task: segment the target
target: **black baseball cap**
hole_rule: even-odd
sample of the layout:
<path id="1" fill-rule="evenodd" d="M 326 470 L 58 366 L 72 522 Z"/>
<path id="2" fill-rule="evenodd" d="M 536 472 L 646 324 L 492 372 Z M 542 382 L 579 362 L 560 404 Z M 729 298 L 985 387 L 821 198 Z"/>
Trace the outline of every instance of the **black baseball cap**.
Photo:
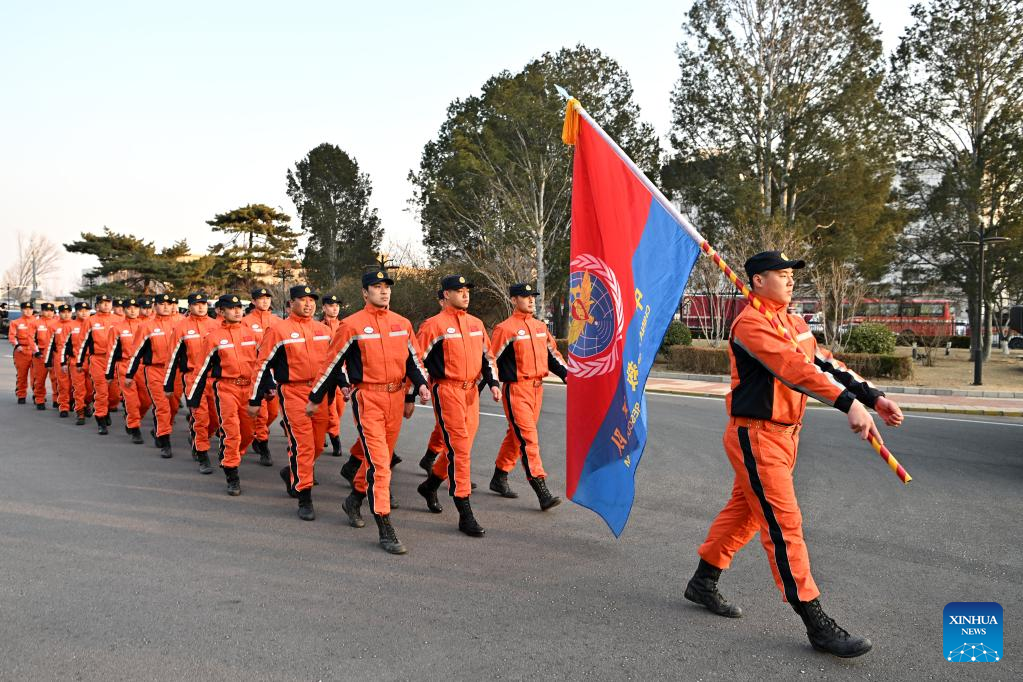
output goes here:
<path id="1" fill-rule="evenodd" d="M 187 299 L 188 305 L 192 305 L 198 303 L 207 303 L 208 301 L 207 296 L 203 293 L 199 292 L 195 292 L 188 295 Z"/>
<path id="2" fill-rule="evenodd" d="M 235 308 L 233 307 L 241 308 L 243 305 L 239 297 L 233 294 L 224 294 L 219 297 L 215 303 L 215 307 L 220 308 Z"/>
<path id="3" fill-rule="evenodd" d="M 528 283 L 518 283 L 510 285 L 509 289 L 509 296 L 539 296 L 540 294 L 536 289 L 536 287 Z"/>
<path id="4" fill-rule="evenodd" d="M 271 297 L 269 290 L 265 288 L 256 288 L 251 291 L 251 298 L 254 299 L 266 296 L 267 297 Z"/>
<path id="5" fill-rule="evenodd" d="M 322 297 L 322 304 L 336 304 L 340 305 L 341 302 L 338 296 L 334 294 L 330 294 Z"/>
<path id="6" fill-rule="evenodd" d="M 55 307 L 53 303 L 45 302 L 47 303 L 42 303 L 40 307 L 41 311 L 54 311 Z"/>
<path id="7" fill-rule="evenodd" d="M 781 251 L 765 251 L 756 254 L 747 260 L 744 265 L 748 280 L 752 281 L 753 276 L 760 273 L 771 270 L 779 270 L 788 268 L 801 269 L 805 267 L 805 261 L 790 259 Z"/>
<path id="8" fill-rule="evenodd" d="M 74 304 L 74 311 L 88 310 L 91 308 L 90 304 L 86 301 L 81 301 Z"/>
<path id="9" fill-rule="evenodd" d="M 113 301 L 113 306 L 116 307 L 124 307 L 124 300 L 120 298 L 114 298 Z"/>
<path id="10" fill-rule="evenodd" d="M 63 303 L 65 304 L 61 304 L 57 307 L 58 312 L 69 312 L 73 309 L 72 308 L 69 304 Z"/>
<path id="11" fill-rule="evenodd" d="M 176 303 L 176 299 L 172 298 L 168 293 L 157 294 L 153 299 L 153 303 Z"/>
<path id="12" fill-rule="evenodd" d="M 121 303 L 122 307 L 140 307 L 140 300 L 134 297 L 129 297 L 128 299 L 123 299 Z"/>
<path id="13" fill-rule="evenodd" d="M 147 297 L 139 299 L 139 307 L 143 309 L 152 309 L 152 299 Z"/>
<path id="14" fill-rule="evenodd" d="M 96 303 L 105 302 L 112 302 L 113 299 L 107 294 L 100 294 L 96 296 Z"/>
<path id="15" fill-rule="evenodd" d="M 294 286 L 289 289 L 289 300 L 293 300 L 307 296 L 311 297 L 315 300 L 319 300 L 319 295 L 316 293 L 307 285 L 302 284 Z"/>
<path id="16" fill-rule="evenodd" d="M 20 304 L 20 309 L 31 309 L 33 306 L 31 302 L 29 301 L 25 301 Z"/>
<path id="17" fill-rule="evenodd" d="M 362 287 L 366 288 L 372 285 L 380 283 L 386 283 L 389 285 L 394 285 L 394 281 L 385 270 L 375 270 L 364 273 L 362 277 Z"/>
<path id="18" fill-rule="evenodd" d="M 461 275 L 454 274 L 443 277 L 441 281 L 441 291 L 456 290 L 463 288 L 473 289 L 474 285 Z"/>

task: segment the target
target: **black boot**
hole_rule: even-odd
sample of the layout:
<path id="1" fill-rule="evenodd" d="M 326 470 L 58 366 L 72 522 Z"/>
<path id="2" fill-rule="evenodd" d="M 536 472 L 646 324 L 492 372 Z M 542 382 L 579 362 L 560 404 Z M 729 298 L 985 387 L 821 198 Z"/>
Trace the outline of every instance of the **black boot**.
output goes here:
<path id="1" fill-rule="evenodd" d="M 17 400 L 17 404 L 22 405 L 26 404 L 26 398 L 18 398 Z"/>
<path id="2" fill-rule="evenodd" d="M 397 537 L 394 529 L 391 524 L 389 515 L 381 515 L 373 514 L 379 530 L 379 542 L 382 548 L 386 551 L 393 554 L 404 554 L 408 551 Z"/>
<path id="3" fill-rule="evenodd" d="M 36 405 L 36 409 L 40 411 L 45 411 L 46 407 L 45 403 L 37 403 Z"/>
<path id="4" fill-rule="evenodd" d="M 468 497 L 463 498 L 455 497 L 454 502 L 459 514 L 459 522 L 458 527 L 461 532 L 473 537 L 482 537 L 485 533 L 485 529 L 480 526 L 474 517 Z"/>
<path id="5" fill-rule="evenodd" d="M 852 635 L 836 624 L 823 610 L 818 599 L 807 602 L 797 602 L 791 606 L 801 618 L 806 626 L 808 639 L 815 650 L 829 653 L 838 657 L 850 658 L 859 656 L 871 651 L 872 645 L 869 639 Z"/>
<path id="6" fill-rule="evenodd" d="M 297 492 L 298 504 L 298 517 L 305 521 L 310 521 L 315 520 L 315 513 L 312 500 L 312 492 L 311 487 Z"/>
<path id="7" fill-rule="evenodd" d="M 85 411 L 85 416 L 86 418 L 90 418 L 93 416 L 94 412 L 93 406 L 91 404 L 86 406 Z"/>
<path id="8" fill-rule="evenodd" d="M 69 412 L 65 410 L 61 410 L 59 413 L 59 417 L 62 418 L 66 418 L 69 416 Z"/>
<path id="9" fill-rule="evenodd" d="M 353 490 L 347 498 L 342 502 L 342 510 L 347 514 L 349 525 L 355 528 L 361 528 L 366 525 L 361 515 L 361 505 L 365 497 L 365 493 L 359 493 Z"/>
<path id="10" fill-rule="evenodd" d="M 354 456 L 350 456 L 344 465 L 340 468 L 340 475 L 354 487 L 354 478 L 362 462 Z"/>
<path id="11" fill-rule="evenodd" d="M 208 452 L 204 451 L 200 451 L 197 453 L 198 469 L 199 473 L 204 475 L 213 474 L 213 469 L 208 456 Z M 237 472 L 237 468 L 234 466 L 235 472 Z"/>
<path id="12" fill-rule="evenodd" d="M 170 458 L 173 456 L 169 434 L 158 437 L 161 458 Z"/>
<path id="13" fill-rule="evenodd" d="M 103 417 L 96 416 L 95 419 L 97 423 L 98 427 L 98 435 L 108 435 L 108 431 L 105 420 Z"/>
<path id="14" fill-rule="evenodd" d="M 137 427 L 128 429 L 132 444 L 143 444 L 144 440 L 142 436 L 140 428 Z"/>
<path id="15" fill-rule="evenodd" d="M 392 457 L 390 462 L 390 466 L 392 470 L 399 464 L 404 460 L 394 452 L 392 452 Z"/>
<path id="16" fill-rule="evenodd" d="M 341 448 L 341 444 L 340 437 L 335 435 L 328 434 L 330 442 L 332 447 L 331 456 L 338 457 L 342 456 Z"/>
<path id="17" fill-rule="evenodd" d="M 507 498 L 517 498 L 519 495 L 510 488 L 507 477 L 508 473 L 496 467 L 490 485 L 490 489 L 501 496 Z"/>
<path id="18" fill-rule="evenodd" d="M 259 464 L 268 467 L 273 465 L 272 458 L 269 449 L 267 440 L 253 440 L 251 449 L 259 455 Z"/>
<path id="19" fill-rule="evenodd" d="M 279 473 L 286 486 L 286 490 L 289 497 L 296 498 L 299 496 L 293 487 L 291 482 L 290 471 L 290 467 L 286 466 L 281 469 Z"/>
<path id="20" fill-rule="evenodd" d="M 224 467 L 223 469 L 225 474 L 226 482 L 226 491 L 229 496 L 237 496 L 241 494 L 239 477 L 237 467 Z M 209 472 L 213 472 L 211 468 Z"/>
<path id="21" fill-rule="evenodd" d="M 436 476 L 431 471 L 426 480 L 417 487 L 417 491 L 423 496 L 426 501 L 428 509 L 433 513 L 440 513 L 444 510 L 438 500 L 437 492 L 443 480 Z"/>
<path id="22" fill-rule="evenodd" d="M 108 415 L 104 417 L 105 423 L 108 428 L 112 426 L 112 422 L 110 417 L 109 414 Z"/>
<path id="23" fill-rule="evenodd" d="M 427 449 L 425 453 L 419 462 L 419 466 L 428 473 L 432 471 L 432 468 L 439 454 Z"/>
<path id="24" fill-rule="evenodd" d="M 58 408 L 59 404 L 58 401 L 55 400 L 51 402 L 51 407 L 55 409 Z"/>
<path id="25" fill-rule="evenodd" d="M 742 617 L 742 612 L 740 607 L 730 604 L 724 596 L 718 591 L 717 583 L 721 575 L 722 570 L 701 559 L 695 573 L 688 583 L 684 594 L 685 598 L 695 603 L 702 605 L 715 614 L 726 617 L 735 618 Z"/>
<path id="26" fill-rule="evenodd" d="M 542 511 L 546 511 L 549 509 L 558 505 L 562 502 L 561 498 L 552 494 L 546 486 L 546 481 L 544 477 L 536 477 L 528 480 L 531 486 L 536 494 Z"/>
<path id="27" fill-rule="evenodd" d="M 149 433 L 153 439 L 154 447 L 159 448 L 160 446 L 160 442 L 156 434 L 154 429 L 150 429 Z"/>
<path id="28" fill-rule="evenodd" d="M 79 414 L 76 419 L 75 424 L 79 426 L 84 425 L 85 423 L 85 417 L 81 414 Z"/>

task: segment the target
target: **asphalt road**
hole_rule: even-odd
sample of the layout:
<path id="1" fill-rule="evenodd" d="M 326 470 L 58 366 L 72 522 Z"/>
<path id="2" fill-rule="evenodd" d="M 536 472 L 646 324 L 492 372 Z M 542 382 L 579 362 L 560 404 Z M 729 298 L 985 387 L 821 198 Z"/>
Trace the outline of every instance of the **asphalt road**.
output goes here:
<path id="1" fill-rule="evenodd" d="M 872 451 L 849 434 L 843 414 L 812 410 L 803 433 L 797 484 L 814 571 L 826 610 L 848 629 L 871 636 L 875 651 L 848 662 L 810 650 L 798 618 L 780 599 L 758 540 L 751 542 L 722 580 L 722 589 L 747 615 L 738 621 L 715 617 L 681 598 L 707 526 L 727 497 L 732 476 L 720 444 L 725 412 L 721 400 L 651 395 L 651 439 L 638 474 L 638 496 L 629 526 L 617 541 L 596 515 L 571 503 L 540 513 L 520 468 L 510 477 L 521 498 L 507 501 L 485 491 L 505 423 L 494 404 L 486 405 L 476 448 L 474 509 L 489 534 L 477 540 L 459 534 L 450 499 L 442 516 L 428 513 L 414 489 L 423 476 L 416 465 L 433 423 L 429 409 L 420 409 L 406 426 L 397 450 L 406 460 L 396 470 L 394 523 L 410 554 L 396 558 L 378 549 L 374 525 L 356 531 L 344 524 L 340 504 L 348 489 L 337 473 L 341 460 L 326 455 L 319 460 L 315 523 L 301 522 L 274 469 L 247 458 L 241 468 L 243 496 L 225 496 L 222 475 L 198 476 L 181 434 L 175 434 L 176 457 L 161 461 L 152 445 L 131 446 L 117 418 L 110 437 L 14 402 L 11 360 L 2 358 L 0 373 L 0 679 L 266 680 L 367 679 L 801 679 L 824 678 L 917 679 L 1020 679 L 1023 637 L 1016 623 L 1023 599 L 1023 557 L 1019 537 L 1023 497 L 1023 419 L 909 417 L 887 441 L 916 480 L 904 488 Z M 1005 659 L 967 668 L 942 660 L 942 608 L 949 601 L 998 601 L 1005 608 Z M 541 427 L 546 464 L 554 490 L 564 491 L 564 389 L 549 388 Z M 282 437 L 275 426 L 271 442 L 275 457 L 283 462 Z M 350 441 L 353 430 L 347 414 L 342 439 Z"/>

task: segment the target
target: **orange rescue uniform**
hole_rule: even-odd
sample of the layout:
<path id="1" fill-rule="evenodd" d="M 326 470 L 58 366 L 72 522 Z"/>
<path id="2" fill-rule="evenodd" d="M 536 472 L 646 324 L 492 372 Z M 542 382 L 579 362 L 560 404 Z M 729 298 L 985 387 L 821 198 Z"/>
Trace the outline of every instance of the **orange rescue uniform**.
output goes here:
<path id="1" fill-rule="evenodd" d="M 496 459 L 496 468 L 510 473 L 520 457 L 528 479 L 547 477 L 541 461 L 537 426 L 543 402 L 543 378 L 552 372 L 563 381 L 567 381 L 567 366 L 545 324 L 530 314 L 517 312 L 494 328 L 492 340 L 499 379 L 503 385 L 503 405 L 508 425 L 507 432 Z"/>
<path id="2" fill-rule="evenodd" d="M 202 363 L 205 357 L 203 340 L 211 330 L 220 328 L 220 323 L 206 315 L 196 316 L 188 313 L 178 324 L 173 331 L 176 343 L 164 377 L 163 388 L 164 392 L 175 392 L 179 387 L 183 393 L 187 393 L 186 387 L 192 383 L 192 374 Z M 219 425 L 212 391 L 205 391 L 194 407 L 190 407 L 188 421 L 190 441 L 194 450 L 198 452 L 208 452 L 210 445 L 210 436 L 214 434 Z"/>
<path id="3" fill-rule="evenodd" d="M 406 398 L 406 381 L 410 378 L 416 390 L 427 383 L 427 377 L 420 360 L 418 345 L 410 321 L 394 312 L 367 304 L 364 309 L 346 317 L 333 337 L 325 360 L 321 365 L 308 399 L 323 406 L 324 399 L 332 396 L 337 388 L 351 386 L 352 412 L 362 449 L 369 457 L 364 457 L 353 482 L 354 491 L 368 497 L 372 514 L 383 516 L 390 515 L 391 458 L 400 433 Z"/>
<path id="4" fill-rule="evenodd" d="M 88 374 L 92 381 L 95 394 L 95 416 L 106 417 L 110 408 L 116 407 L 120 400 L 120 392 L 116 383 L 106 381 L 106 373 L 110 339 L 110 330 L 116 323 L 120 322 L 120 318 L 109 312 L 98 312 L 89 318 L 88 324 L 83 326 L 85 337 L 77 355 L 77 365 L 88 368 Z"/>
<path id="5" fill-rule="evenodd" d="M 810 571 L 808 553 L 803 537 L 801 513 L 795 496 L 792 474 L 796 461 L 799 435 L 808 395 L 847 413 L 856 399 L 872 408 L 882 393 L 834 359 L 828 351 L 818 348 L 814 337 L 802 316 L 787 314 L 785 305 L 762 298 L 767 308 L 780 320 L 807 356 L 792 347 L 789 341 L 780 337 L 765 316 L 751 306 L 744 309 L 733 323 L 730 336 L 731 391 L 725 398 L 730 419 L 722 442 L 735 475 L 730 499 L 715 519 L 698 553 L 706 562 L 720 569 L 728 569 L 734 555 L 759 531 L 778 588 L 788 603 L 816 600 L 820 593 Z"/>
<path id="6" fill-rule="evenodd" d="M 254 440 L 267 441 L 269 437 L 269 426 L 277 419 L 279 411 L 279 403 L 276 396 L 264 396 L 259 413 L 254 420 Z M 255 309 L 243 317 L 241 323 L 250 328 L 256 338 L 257 344 L 261 342 L 265 333 L 275 324 L 283 320 L 280 317 L 268 311 L 262 311 Z"/>
<path id="7" fill-rule="evenodd" d="M 443 435 L 444 447 L 433 466 L 433 475 L 442 480 L 448 479 L 450 496 L 467 499 L 471 494 L 471 451 L 479 423 L 479 395 L 477 380 L 481 375 L 488 386 L 497 387 L 498 383 L 488 335 L 481 320 L 463 310 L 449 306 L 438 314 L 424 321 L 419 330 L 418 339 L 424 353 L 424 364 L 429 374 L 436 421 Z"/>
<path id="8" fill-rule="evenodd" d="M 172 432 L 173 421 L 180 406 L 181 387 L 176 387 L 170 399 L 165 395 L 163 383 L 168 363 L 176 341 L 173 335 L 173 330 L 182 317 L 176 313 L 167 316 L 155 315 L 144 322 L 137 333 L 136 343 L 125 373 L 126 378 L 134 380 L 141 367 L 143 384 L 139 390 L 145 391 L 153 408 L 154 432 L 157 437 L 169 436 Z"/>
<path id="9" fill-rule="evenodd" d="M 106 377 L 109 382 L 121 385 L 122 397 L 125 408 L 125 423 L 127 428 L 136 429 L 141 427 L 141 420 L 151 405 L 148 391 L 136 381 L 124 388 L 128 364 L 145 321 L 140 317 L 133 319 L 124 318 L 110 329 L 109 352 L 107 360 Z"/>
<path id="10" fill-rule="evenodd" d="M 197 408 L 206 401 L 205 396 L 212 395 L 220 432 L 220 455 L 222 467 L 239 467 L 243 454 L 253 439 L 254 423 L 246 409 L 247 401 L 256 367 L 257 349 L 257 340 L 250 328 L 240 323 L 221 321 L 207 333 L 202 342 L 202 359 L 195 366 L 197 370 L 191 373 L 186 393 L 187 403 L 190 407 Z"/>
<path id="11" fill-rule="evenodd" d="M 9 324 L 8 339 L 14 348 L 13 354 L 16 371 L 16 397 L 23 400 L 27 398 L 27 392 L 32 372 L 33 359 L 38 350 L 34 340 L 37 323 L 37 319 L 34 314 L 23 315 Z M 42 402 L 46 402 L 44 396 Z"/>
<path id="12" fill-rule="evenodd" d="M 258 348 L 258 368 L 250 396 L 250 405 L 258 406 L 264 401 L 266 393 L 276 385 L 280 401 L 282 422 L 287 436 L 291 487 L 297 492 L 312 488 L 314 464 L 322 449 L 328 423 L 328 405 L 321 405 L 311 418 L 304 410 L 310 388 L 325 357 L 331 339 L 330 330 L 323 324 L 313 319 L 294 315 L 275 323 L 264 334 Z"/>

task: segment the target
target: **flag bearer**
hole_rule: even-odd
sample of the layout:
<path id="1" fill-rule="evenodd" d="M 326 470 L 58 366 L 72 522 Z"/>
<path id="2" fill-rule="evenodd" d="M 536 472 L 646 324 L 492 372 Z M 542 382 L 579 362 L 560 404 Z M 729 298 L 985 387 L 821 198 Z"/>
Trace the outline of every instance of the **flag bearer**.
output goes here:
<path id="1" fill-rule="evenodd" d="M 726 404 L 730 419 L 722 442 L 735 474 L 730 498 L 710 527 L 705 541 L 699 548 L 700 563 L 683 596 L 724 617 L 741 617 L 741 609 L 729 603 L 716 588 L 722 571 L 730 567 L 733 556 L 759 532 L 778 589 L 803 621 L 813 648 L 842 657 L 856 657 L 871 650 L 871 640 L 850 634 L 825 614 L 818 600 L 820 593 L 811 573 L 807 548 L 803 538 L 802 519 L 793 486 L 793 475 L 801 425 L 808 395 L 848 414 L 849 427 L 866 439 L 875 425 L 866 407 L 874 408 L 888 425 L 897 426 L 903 421 L 899 406 L 818 346 L 803 317 L 785 312 L 792 296 L 794 270 L 806 266 L 803 260 L 790 260 L 780 251 L 766 251 L 749 258 L 744 267 L 754 292 L 799 344 L 800 351 L 778 334 L 766 316 L 751 305 L 743 310 L 732 324 L 729 347 L 732 381 Z"/>

